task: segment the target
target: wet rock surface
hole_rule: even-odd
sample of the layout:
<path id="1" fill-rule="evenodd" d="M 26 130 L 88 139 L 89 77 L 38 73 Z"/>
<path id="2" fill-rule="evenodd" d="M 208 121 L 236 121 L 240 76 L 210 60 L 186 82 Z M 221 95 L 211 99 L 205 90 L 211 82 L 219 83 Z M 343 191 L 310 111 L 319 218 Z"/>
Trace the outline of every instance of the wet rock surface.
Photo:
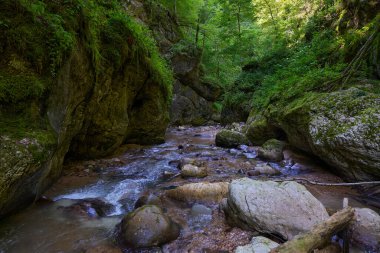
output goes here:
<path id="1" fill-rule="evenodd" d="M 153 205 L 147 205 L 139 208 L 124 217 L 121 223 L 121 236 L 127 244 L 135 248 L 151 247 L 158 246 L 176 239 L 179 235 L 180 231 L 178 224 L 174 223 L 168 216 L 164 214 L 161 208 Z"/>
<path id="2" fill-rule="evenodd" d="M 216 136 L 215 142 L 217 146 L 221 147 L 230 148 L 234 148 L 239 146 L 240 145 L 248 145 L 249 143 L 247 137 L 243 134 L 237 131 L 233 130 L 228 130 L 224 129 L 219 132 Z"/>
<path id="3" fill-rule="evenodd" d="M 194 165 L 188 164 L 187 164 L 183 166 L 181 170 L 181 176 L 185 178 L 188 177 L 195 177 L 202 178 L 207 176 L 207 168 L 205 167 L 199 167 Z"/>

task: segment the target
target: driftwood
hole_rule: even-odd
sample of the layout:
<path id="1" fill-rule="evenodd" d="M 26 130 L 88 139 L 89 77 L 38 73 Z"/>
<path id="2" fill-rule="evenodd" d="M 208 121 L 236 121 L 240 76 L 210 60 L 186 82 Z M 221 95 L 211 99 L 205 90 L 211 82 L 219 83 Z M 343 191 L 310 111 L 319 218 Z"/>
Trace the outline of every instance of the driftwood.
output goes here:
<path id="1" fill-rule="evenodd" d="M 291 181 L 304 182 L 315 185 L 324 186 L 353 186 L 370 185 L 374 185 L 379 184 L 380 186 L 380 181 L 364 181 L 360 182 L 344 183 L 328 183 L 313 181 L 302 178 L 293 178 L 289 179 L 279 180 L 274 180 L 272 181 L 279 182 L 284 182 Z"/>
<path id="2" fill-rule="evenodd" d="M 336 213 L 325 221 L 317 225 L 310 231 L 304 234 L 298 235 L 291 240 L 279 246 L 271 251 L 271 253 L 300 253 L 313 252 L 313 250 L 322 248 L 331 242 L 331 237 L 335 234 L 344 229 L 354 217 L 354 211 L 351 207 L 347 207 L 342 210 Z"/>

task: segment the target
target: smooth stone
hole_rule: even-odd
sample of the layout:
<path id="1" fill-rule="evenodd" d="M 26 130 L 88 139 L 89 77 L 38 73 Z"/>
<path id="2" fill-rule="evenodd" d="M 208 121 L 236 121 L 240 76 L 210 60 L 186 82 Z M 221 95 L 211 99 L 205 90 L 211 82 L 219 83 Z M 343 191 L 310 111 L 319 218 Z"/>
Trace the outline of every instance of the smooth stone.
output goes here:
<path id="1" fill-rule="evenodd" d="M 168 216 L 164 214 L 161 208 L 153 205 L 147 205 L 139 208 L 125 216 L 121 223 L 121 236 L 129 246 L 136 248 L 159 246 L 174 240 L 179 236 L 180 232 L 179 226 L 171 220 Z"/>
<path id="2" fill-rule="evenodd" d="M 219 202 L 227 196 L 229 182 L 218 182 L 214 183 L 206 182 L 200 182 L 198 183 L 191 183 L 180 186 L 174 189 L 168 190 L 166 191 L 166 195 L 171 198 L 176 200 L 188 202 L 195 201 L 204 201 Z"/>
<path id="3" fill-rule="evenodd" d="M 199 204 L 194 204 L 192 207 L 191 211 L 191 215 L 193 216 L 206 215 L 212 215 L 212 210 L 209 208 L 203 205 Z"/>
<path id="4" fill-rule="evenodd" d="M 274 175 L 278 175 L 282 173 L 276 169 L 272 168 L 270 165 L 264 164 L 260 164 L 256 166 L 254 170 L 260 173 L 260 174 L 271 175 L 271 176 Z"/>
<path id="5" fill-rule="evenodd" d="M 295 235 L 309 231 L 313 226 L 326 220 L 329 216 L 323 204 L 319 201 L 301 184 L 294 182 L 287 182 L 279 183 L 271 181 L 259 181 L 246 178 L 233 180 L 229 187 L 228 198 L 223 200 L 221 206 L 225 213 L 229 223 L 248 230 L 256 230 L 262 233 L 274 234 L 281 237 L 286 240 L 292 239 Z"/>
<path id="6" fill-rule="evenodd" d="M 181 170 L 181 176 L 185 178 L 188 177 L 197 177 L 199 178 L 206 177 L 208 173 L 207 172 L 207 168 L 205 167 L 199 167 L 194 165 L 188 164 L 187 164 L 183 166 Z"/>
<path id="7" fill-rule="evenodd" d="M 260 236 L 256 236 L 258 237 L 253 237 L 250 244 L 244 246 L 240 246 L 235 249 L 235 253 L 268 253 L 273 249 L 279 246 L 279 244 L 267 238 Z"/>
<path id="8" fill-rule="evenodd" d="M 361 246 L 365 246 L 369 249 L 375 252 L 380 252 L 380 215 L 376 212 L 370 209 L 366 208 L 355 208 L 355 215 L 354 222 L 351 223 L 350 228 L 352 241 L 356 244 Z"/>

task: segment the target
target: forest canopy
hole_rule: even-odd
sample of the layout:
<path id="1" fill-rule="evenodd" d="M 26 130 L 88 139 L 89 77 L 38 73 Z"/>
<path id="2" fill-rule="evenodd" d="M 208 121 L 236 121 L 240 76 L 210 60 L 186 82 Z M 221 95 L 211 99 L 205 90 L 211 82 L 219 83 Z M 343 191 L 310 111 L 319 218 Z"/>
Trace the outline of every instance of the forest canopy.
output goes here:
<path id="1" fill-rule="evenodd" d="M 159 1 L 175 14 L 185 36 L 176 48 L 184 48 L 195 45 L 203 51 L 202 63 L 206 81 L 220 84 L 226 91 L 223 102 L 224 106 L 243 106 L 247 113 L 253 106 L 259 108 L 265 106 L 279 94 L 290 98 L 312 90 L 333 90 L 348 84 L 353 80 L 378 80 L 380 76 L 379 57 L 380 37 L 379 33 L 380 5 L 376 0 L 361 1 L 335 0 L 206 0 L 189 1 L 181 0 L 171 1 L 161 0 Z"/>

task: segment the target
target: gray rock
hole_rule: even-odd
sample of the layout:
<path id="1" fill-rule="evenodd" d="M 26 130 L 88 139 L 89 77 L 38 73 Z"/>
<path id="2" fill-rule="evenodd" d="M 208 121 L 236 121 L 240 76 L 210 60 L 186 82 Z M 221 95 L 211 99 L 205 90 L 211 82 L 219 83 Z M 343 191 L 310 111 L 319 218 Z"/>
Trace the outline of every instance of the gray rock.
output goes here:
<path id="1" fill-rule="evenodd" d="M 286 144 L 285 142 L 274 139 L 271 139 L 264 143 L 263 146 L 258 149 L 258 157 L 266 160 L 278 162 L 283 160 L 284 156 L 283 155 L 283 150 Z"/>
<path id="2" fill-rule="evenodd" d="M 188 164 L 187 164 L 183 166 L 181 170 L 181 176 L 184 177 L 196 177 L 200 178 L 208 176 L 207 175 L 207 168 L 205 167 L 199 167 L 194 165 Z"/>
<path id="3" fill-rule="evenodd" d="M 261 145 L 265 141 L 271 138 L 276 138 L 279 133 L 286 134 L 289 143 L 299 149 L 317 156 L 326 162 L 338 173 L 349 180 L 358 181 L 367 181 L 380 179 L 380 96 L 355 88 L 329 93 L 308 94 L 284 107 L 277 107 L 273 105 L 274 110 L 257 113 L 252 112 L 247 122 L 248 126 L 247 135 L 252 143 Z"/>
<path id="4" fill-rule="evenodd" d="M 228 198 L 222 201 L 222 207 L 229 221 L 244 229 L 257 230 L 263 233 L 275 234 L 287 240 L 289 240 L 299 233 L 308 231 L 315 225 L 328 218 L 329 216 L 324 206 L 303 186 L 295 182 L 290 182 L 278 183 L 270 181 L 258 181 L 247 178 L 232 181 L 229 187 Z"/>
<path id="5" fill-rule="evenodd" d="M 217 146 L 228 148 L 235 148 L 239 146 L 240 145 L 248 145 L 249 143 L 247 137 L 243 134 L 242 133 L 230 130 L 221 130 L 221 131 L 217 133 L 215 141 Z"/>
<path id="6" fill-rule="evenodd" d="M 128 245 L 136 248 L 158 246 L 176 239 L 179 235 L 180 231 L 179 226 L 175 223 L 167 216 L 163 212 L 159 207 L 152 205 L 146 205 L 135 210 L 124 217 L 121 224 L 121 236 Z"/>
<path id="7" fill-rule="evenodd" d="M 212 210 L 209 208 L 203 205 L 199 204 L 194 204 L 192 207 L 191 211 L 191 215 L 193 216 L 204 215 L 210 215 L 212 214 Z"/>
<path id="8" fill-rule="evenodd" d="M 352 236 L 352 241 L 360 246 L 364 246 L 370 250 L 376 252 L 380 251 L 380 215 L 374 211 L 370 209 L 366 208 L 355 208 L 355 218 L 353 223 L 351 224 L 350 229 Z"/>
<path id="9" fill-rule="evenodd" d="M 267 238 L 260 236 L 256 236 L 258 237 L 253 237 L 250 244 L 244 246 L 240 246 L 235 249 L 235 253 L 268 253 L 273 249 L 280 245 L 279 244 Z"/>
<path id="10" fill-rule="evenodd" d="M 135 204 L 134 207 L 136 209 L 143 206 L 148 205 L 154 205 L 160 207 L 162 207 L 163 204 L 161 199 L 157 196 L 156 195 L 151 193 L 147 193 L 138 198 L 138 199 Z"/>
<path id="11" fill-rule="evenodd" d="M 276 169 L 272 168 L 270 165 L 266 164 L 258 164 L 255 168 L 254 170 L 258 172 L 259 174 L 272 175 L 278 175 L 282 173 Z"/>

